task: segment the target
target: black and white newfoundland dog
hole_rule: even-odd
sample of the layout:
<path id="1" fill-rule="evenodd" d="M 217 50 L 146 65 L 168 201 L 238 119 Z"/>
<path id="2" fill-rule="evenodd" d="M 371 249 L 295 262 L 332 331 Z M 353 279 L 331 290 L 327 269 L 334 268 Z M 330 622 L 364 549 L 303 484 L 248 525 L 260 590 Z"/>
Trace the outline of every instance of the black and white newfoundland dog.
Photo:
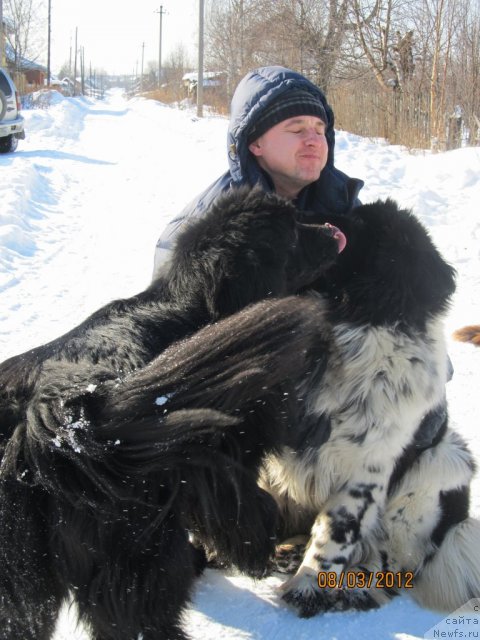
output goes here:
<path id="1" fill-rule="evenodd" d="M 441 321 L 454 287 L 454 276 L 417 220 L 388 201 L 359 207 L 350 218 L 330 219 L 336 226 L 301 223 L 294 206 L 273 195 L 242 191 L 223 197 L 203 218 L 188 226 L 178 240 L 168 272 L 138 296 L 108 304 L 62 338 L 0 364 L 0 640 L 48 640 L 52 636 L 60 604 L 72 596 L 95 640 L 182 640 L 181 616 L 194 580 L 205 562 L 201 545 L 221 561 L 257 577 L 270 568 L 276 536 L 312 532 L 298 572 L 283 585 L 283 598 L 305 617 L 322 611 L 377 606 L 402 589 L 428 607 L 451 610 L 480 594 L 479 525 L 468 516 L 468 488 L 475 467 L 464 441 L 446 425 L 433 435 L 421 432 L 422 417 L 442 403 L 448 365 Z"/>
<path id="2" fill-rule="evenodd" d="M 282 597 L 304 618 L 319 612 L 376 608 L 400 592 L 411 595 L 420 605 L 449 612 L 480 596 L 480 522 L 469 516 L 469 488 L 476 466 L 463 438 L 449 426 L 444 396 L 449 367 L 442 320 L 454 288 L 454 272 L 437 251 L 425 229 L 412 214 L 389 201 L 362 206 L 348 219 L 329 219 L 345 231 L 349 242 L 333 267 L 308 288 L 324 310 L 317 309 L 317 317 L 328 332 L 328 347 L 320 374 L 305 378 L 297 389 L 297 399 L 303 401 L 303 415 L 280 453 L 266 454 L 259 484 L 275 497 L 282 516 L 281 534 L 293 537 L 277 548 L 277 567 L 289 572 L 298 559 L 298 571 L 281 586 Z M 305 551 L 298 533 L 310 531 Z M 422 419 L 435 413 L 437 426 L 432 432 L 432 421 Z"/>

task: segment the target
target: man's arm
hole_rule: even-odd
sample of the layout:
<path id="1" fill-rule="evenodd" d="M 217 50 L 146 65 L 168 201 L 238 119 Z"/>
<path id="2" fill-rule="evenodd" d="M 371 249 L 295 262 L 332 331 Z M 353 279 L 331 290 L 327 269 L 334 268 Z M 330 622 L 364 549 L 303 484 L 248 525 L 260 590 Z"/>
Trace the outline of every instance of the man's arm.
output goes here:
<path id="1" fill-rule="evenodd" d="M 211 204 L 218 196 L 229 188 L 231 184 L 231 180 L 229 171 L 214 182 L 203 192 L 188 204 L 181 212 L 181 213 L 169 222 L 162 233 L 156 245 L 154 258 L 153 281 L 168 267 L 172 250 L 177 237 L 184 225 L 188 221 L 204 214 Z"/>

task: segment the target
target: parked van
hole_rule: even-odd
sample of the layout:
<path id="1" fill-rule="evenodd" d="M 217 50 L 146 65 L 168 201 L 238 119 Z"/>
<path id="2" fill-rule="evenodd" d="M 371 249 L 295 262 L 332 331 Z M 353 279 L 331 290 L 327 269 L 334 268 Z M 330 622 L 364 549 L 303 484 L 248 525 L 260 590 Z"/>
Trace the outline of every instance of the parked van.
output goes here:
<path id="1" fill-rule="evenodd" d="M 20 114 L 20 98 L 12 79 L 5 69 L 0 68 L 0 153 L 4 153 L 13 152 L 17 148 L 18 140 L 25 138 L 24 125 L 24 119 Z"/>

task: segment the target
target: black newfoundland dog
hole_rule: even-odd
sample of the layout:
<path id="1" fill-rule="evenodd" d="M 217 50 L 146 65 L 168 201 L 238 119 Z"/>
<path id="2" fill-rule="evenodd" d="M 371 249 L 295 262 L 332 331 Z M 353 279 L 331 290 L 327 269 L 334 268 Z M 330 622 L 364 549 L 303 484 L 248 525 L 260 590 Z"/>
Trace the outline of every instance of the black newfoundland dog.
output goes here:
<path id="1" fill-rule="evenodd" d="M 277 511 L 274 500 L 256 484 L 261 458 L 285 441 L 285 432 L 296 411 L 289 389 L 308 367 L 307 359 L 323 346 L 313 300 L 287 297 L 308 285 L 336 260 L 340 234 L 330 227 L 298 224 L 294 207 L 276 196 L 244 191 L 226 198 L 184 232 L 176 247 L 169 274 L 135 297 L 110 303 L 61 338 L 0 364 L 0 639 L 5 640 L 47 640 L 52 636 L 60 604 L 73 595 L 82 618 L 96 640 L 171 640 L 186 638 L 179 623 L 194 577 L 201 568 L 202 556 L 189 542 L 188 531 L 223 560 L 252 575 L 262 575 L 274 548 Z"/>
<path id="2" fill-rule="evenodd" d="M 242 191 L 228 195 L 179 237 L 168 274 L 137 296 L 109 304 L 64 337 L 0 364 L 0 425 L 2 462 L 0 474 L 0 639 L 49 640 L 61 603 L 72 594 L 95 640 L 182 640 L 181 615 L 205 556 L 190 544 L 187 532 L 224 561 L 252 575 L 263 575 L 274 549 L 276 534 L 312 533 L 297 574 L 284 585 L 284 599 L 305 617 L 321 611 L 376 606 L 412 581 L 418 602 L 442 609 L 480 594 L 479 524 L 468 516 L 468 489 L 474 466 L 466 445 L 446 424 L 435 434 L 421 433 L 422 416 L 442 403 L 447 371 L 442 319 L 454 287 L 453 274 L 416 218 L 387 201 L 359 207 L 350 218 L 330 220 L 347 233 L 348 244 L 336 227 L 300 223 L 295 207 L 273 195 Z"/>

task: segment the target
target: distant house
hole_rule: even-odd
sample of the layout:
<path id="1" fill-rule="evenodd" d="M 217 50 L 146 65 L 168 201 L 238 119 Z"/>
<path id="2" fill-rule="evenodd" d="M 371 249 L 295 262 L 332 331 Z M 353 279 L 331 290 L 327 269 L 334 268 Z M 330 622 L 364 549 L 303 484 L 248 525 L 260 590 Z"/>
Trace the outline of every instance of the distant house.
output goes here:
<path id="1" fill-rule="evenodd" d="M 17 57 L 11 46 L 7 43 L 5 47 L 6 64 L 13 77 L 20 92 L 24 93 L 30 89 L 40 88 L 44 86 L 45 81 L 47 74 L 47 68 L 38 63 L 23 57 Z"/>
<path id="2" fill-rule="evenodd" d="M 227 73 L 223 72 L 208 71 L 203 73 L 203 89 L 205 97 L 224 94 L 226 88 Z M 185 74 L 182 79 L 183 85 L 185 88 L 187 97 L 196 98 L 197 87 L 198 83 L 198 72 L 190 72 Z"/>

